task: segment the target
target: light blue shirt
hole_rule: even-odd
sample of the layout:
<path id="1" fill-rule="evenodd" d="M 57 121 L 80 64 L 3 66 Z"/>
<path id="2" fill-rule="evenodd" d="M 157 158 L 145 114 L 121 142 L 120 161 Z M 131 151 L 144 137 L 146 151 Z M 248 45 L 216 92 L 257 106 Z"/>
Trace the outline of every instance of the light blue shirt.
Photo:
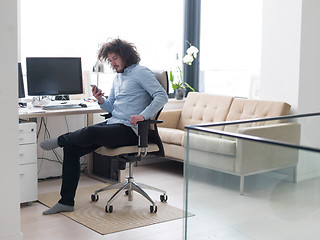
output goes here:
<path id="1" fill-rule="evenodd" d="M 109 95 L 100 106 L 105 111 L 112 113 L 112 117 L 108 119 L 108 124 L 119 123 L 136 128 L 138 127 L 130 124 L 130 117 L 133 115 L 142 115 L 146 120 L 151 118 L 168 102 L 168 97 L 166 92 L 156 78 L 153 72 L 147 68 L 138 64 L 134 64 L 124 69 L 124 73 L 117 73 L 113 81 L 112 87 Z"/>

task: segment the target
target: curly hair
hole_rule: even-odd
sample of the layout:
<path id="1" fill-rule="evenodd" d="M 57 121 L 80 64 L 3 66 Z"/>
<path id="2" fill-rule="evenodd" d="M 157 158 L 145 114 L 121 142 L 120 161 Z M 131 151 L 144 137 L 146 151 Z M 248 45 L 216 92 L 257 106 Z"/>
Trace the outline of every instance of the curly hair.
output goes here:
<path id="1" fill-rule="evenodd" d="M 113 53 L 117 54 L 122 58 L 125 63 L 125 67 L 127 67 L 133 64 L 136 64 L 140 62 L 140 56 L 136 49 L 136 48 L 133 44 L 126 41 L 118 38 L 119 39 L 114 39 L 109 42 L 104 43 L 98 52 L 98 59 L 101 61 L 106 60 L 108 59 L 108 55 L 109 53 Z"/>

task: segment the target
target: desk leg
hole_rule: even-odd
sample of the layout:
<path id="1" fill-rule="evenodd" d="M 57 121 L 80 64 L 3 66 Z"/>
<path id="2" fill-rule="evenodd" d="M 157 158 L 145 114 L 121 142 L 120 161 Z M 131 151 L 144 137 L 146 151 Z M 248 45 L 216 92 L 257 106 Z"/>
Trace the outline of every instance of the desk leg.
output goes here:
<path id="1" fill-rule="evenodd" d="M 92 177 L 93 175 L 93 153 L 90 153 L 89 152 L 87 160 L 88 158 L 87 165 L 88 175 Z M 87 114 L 87 126 L 93 125 L 93 114 Z"/>

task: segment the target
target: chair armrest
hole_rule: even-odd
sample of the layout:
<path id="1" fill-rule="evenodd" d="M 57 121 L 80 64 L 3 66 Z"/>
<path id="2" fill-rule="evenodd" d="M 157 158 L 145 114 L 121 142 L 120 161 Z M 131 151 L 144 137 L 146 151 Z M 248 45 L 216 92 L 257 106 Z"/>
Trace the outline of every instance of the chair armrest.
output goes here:
<path id="1" fill-rule="evenodd" d="M 162 111 L 159 116 L 160 117 L 158 118 L 163 120 L 163 122 L 161 125 L 161 127 L 168 128 L 172 128 L 176 129 L 180 120 L 182 110 L 181 109 L 179 110 L 172 110 Z"/>
<path id="2" fill-rule="evenodd" d="M 142 120 L 144 121 L 139 121 L 138 124 L 138 128 L 139 126 L 139 125 L 143 125 L 154 124 L 164 123 L 163 122 L 162 120 Z"/>
<path id="3" fill-rule="evenodd" d="M 145 121 L 140 121 L 136 124 L 138 124 L 138 133 L 139 141 L 138 146 L 141 148 L 146 148 L 148 145 L 148 133 L 150 124 L 158 124 L 164 122 L 161 120 L 143 120 Z"/>

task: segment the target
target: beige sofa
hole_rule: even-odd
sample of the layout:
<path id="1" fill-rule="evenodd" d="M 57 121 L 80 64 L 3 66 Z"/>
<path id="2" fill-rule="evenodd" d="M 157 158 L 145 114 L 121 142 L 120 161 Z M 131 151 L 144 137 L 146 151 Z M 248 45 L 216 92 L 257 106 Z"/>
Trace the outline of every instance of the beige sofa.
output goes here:
<path id="1" fill-rule="evenodd" d="M 158 128 L 163 144 L 166 157 L 172 159 L 180 161 L 184 161 L 185 155 L 185 136 L 184 125 L 190 125 L 260 118 L 264 118 L 288 115 L 290 110 L 290 105 L 284 102 L 255 100 L 245 99 L 194 92 L 190 92 L 185 100 L 185 103 L 182 110 L 173 110 L 163 111 L 159 117 L 163 122 Z M 189 160 L 199 166 L 240 176 L 240 192 L 243 193 L 245 176 L 272 170 L 290 167 L 296 167 L 298 160 L 298 155 L 296 151 L 268 146 L 233 138 L 209 135 L 200 133 L 191 133 L 189 139 Z M 297 123 L 286 123 L 278 121 L 260 122 L 237 125 L 227 125 L 216 127 L 216 129 L 228 132 L 235 132 L 298 144 L 300 140 L 300 125 Z"/>

